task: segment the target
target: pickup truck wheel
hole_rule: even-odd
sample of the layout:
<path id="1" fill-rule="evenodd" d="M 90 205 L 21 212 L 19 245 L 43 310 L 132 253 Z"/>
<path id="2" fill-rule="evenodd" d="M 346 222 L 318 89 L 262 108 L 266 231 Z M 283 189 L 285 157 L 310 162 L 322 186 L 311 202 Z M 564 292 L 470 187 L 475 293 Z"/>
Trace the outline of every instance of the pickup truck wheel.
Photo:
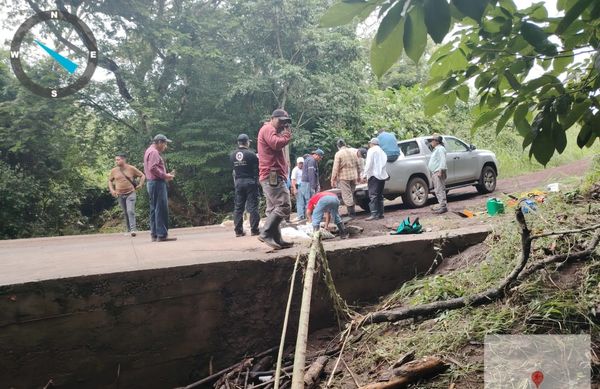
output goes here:
<path id="1" fill-rule="evenodd" d="M 369 212 L 370 212 L 369 203 L 370 202 L 368 198 L 364 198 L 357 201 L 358 204 L 364 211 Z"/>
<path id="2" fill-rule="evenodd" d="M 495 171 L 492 167 L 488 165 L 483 167 L 479 180 L 479 182 L 476 186 L 477 190 L 480 194 L 485 194 L 490 193 L 494 191 L 496 187 L 497 176 Z"/>
<path id="3" fill-rule="evenodd" d="M 403 203 L 412 208 L 416 208 L 423 207 L 426 203 L 428 199 L 429 191 L 428 184 L 423 178 L 419 177 L 413 177 L 409 182 L 407 186 L 406 191 L 402 197 Z"/>

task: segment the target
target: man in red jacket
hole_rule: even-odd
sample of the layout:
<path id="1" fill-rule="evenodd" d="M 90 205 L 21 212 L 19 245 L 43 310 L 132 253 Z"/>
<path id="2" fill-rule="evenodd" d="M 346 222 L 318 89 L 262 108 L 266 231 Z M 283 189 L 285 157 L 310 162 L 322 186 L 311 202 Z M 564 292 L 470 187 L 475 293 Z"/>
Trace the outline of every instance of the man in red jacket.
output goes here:
<path id="1" fill-rule="evenodd" d="M 290 248 L 293 244 L 282 240 L 280 226 L 281 221 L 290 214 L 290 195 L 286 183 L 289 167 L 285 157 L 284 148 L 290 141 L 292 137 L 291 128 L 291 120 L 287 112 L 281 109 L 276 109 L 273 113 L 270 121 L 265 123 L 259 132 L 257 144 L 259 163 L 259 180 L 265 196 L 267 206 L 266 210 L 267 218 L 258 239 L 275 249 Z"/>

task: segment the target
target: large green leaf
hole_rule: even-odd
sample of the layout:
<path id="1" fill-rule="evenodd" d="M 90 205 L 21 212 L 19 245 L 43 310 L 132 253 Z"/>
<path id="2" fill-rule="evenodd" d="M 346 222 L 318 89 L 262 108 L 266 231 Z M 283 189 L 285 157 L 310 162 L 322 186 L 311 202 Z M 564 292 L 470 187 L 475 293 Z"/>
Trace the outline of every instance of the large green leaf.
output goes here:
<path id="1" fill-rule="evenodd" d="M 548 41 L 548 35 L 544 32 L 542 28 L 532 23 L 528 22 L 524 22 L 521 26 L 520 32 L 524 39 L 536 49 L 536 51 L 549 55 L 552 50 L 551 47 L 556 47 Z"/>
<path id="2" fill-rule="evenodd" d="M 424 19 L 424 12 L 422 6 L 418 4 L 415 4 L 408 14 L 405 25 L 403 38 L 404 48 L 409 58 L 410 58 L 416 63 L 418 63 L 425 49 L 427 42 L 427 30 Z"/>
<path id="3" fill-rule="evenodd" d="M 483 15 L 488 4 L 488 0 L 452 0 L 452 4 L 464 15 L 470 17 L 478 22 L 480 22 Z"/>
<path id="4" fill-rule="evenodd" d="M 474 132 L 474 130 L 492 121 L 498 117 L 503 112 L 504 108 L 501 108 L 490 111 L 483 112 L 480 116 L 479 114 L 478 118 L 475 121 L 472 126 L 471 132 Z"/>
<path id="5" fill-rule="evenodd" d="M 577 0 L 571 7 L 567 12 L 558 25 L 555 32 L 558 35 L 562 34 L 583 12 L 586 8 L 596 0 Z"/>
<path id="6" fill-rule="evenodd" d="M 542 128 L 537 134 L 533 140 L 530 151 L 530 155 L 532 154 L 539 163 L 545 166 L 547 165 L 555 151 L 555 146 L 552 134 L 551 126 L 546 128 Z"/>
<path id="7" fill-rule="evenodd" d="M 577 138 L 577 145 L 581 148 L 583 148 L 590 140 L 594 134 L 593 133 L 593 129 L 591 125 L 587 124 L 586 124 L 582 126 Z"/>
<path id="8" fill-rule="evenodd" d="M 343 1 L 332 5 L 320 19 L 320 27 L 335 27 L 350 23 L 354 18 L 366 12 L 370 9 L 372 11 L 379 5 L 375 2 L 355 0 L 353 1 Z"/>
<path id="9" fill-rule="evenodd" d="M 518 91 L 520 89 L 521 85 L 514 75 L 509 71 L 511 70 L 506 69 L 503 74 L 509 83 L 512 88 L 516 91 Z"/>
<path id="10" fill-rule="evenodd" d="M 517 107 L 514 114 L 513 119 L 514 124 L 521 136 L 526 137 L 531 133 L 531 126 L 527 119 L 527 115 L 529 111 L 529 103 L 523 103 Z"/>
<path id="11" fill-rule="evenodd" d="M 451 23 L 450 8 L 448 2 L 445 0 L 424 0 L 425 19 L 425 23 L 427 27 L 427 30 L 434 42 L 438 44 L 442 42 L 444 38 L 448 33 L 450 28 Z"/>
<path id="12" fill-rule="evenodd" d="M 567 114 L 559 116 L 560 123 L 566 131 L 581 118 L 588 110 L 592 103 L 588 100 L 585 101 L 580 103 L 575 103 Z"/>
<path id="13" fill-rule="evenodd" d="M 553 59 L 553 67 L 552 74 L 556 76 L 558 76 L 563 73 L 563 72 L 566 68 L 566 67 L 572 63 L 574 58 L 573 53 L 572 51 L 561 54 L 562 55 Z"/>
<path id="14" fill-rule="evenodd" d="M 405 19 L 403 18 L 383 42 L 378 45 L 375 39 L 372 42 L 370 54 L 370 61 L 372 69 L 376 76 L 380 78 L 400 57 L 403 50 L 403 40 Z"/>
<path id="15" fill-rule="evenodd" d="M 391 33 L 397 26 L 400 22 L 402 18 L 402 13 L 405 5 L 405 1 L 401 0 L 401 1 L 396 2 L 394 6 L 389 10 L 382 20 L 378 28 L 377 32 L 375 36 L 375 40 L 377 44 L 381 44 Z"/>
<path id="16" fill-rule="evenodd" d="M 506 19 L 500 17 L 496 17 L 492 19 L 484 19 L 482 23 L 482 26 L 485 31 L 493 34 L 498 33 L 501 31 L 504 26 Z"/>
<path id="17" fill-rule="evenodd" d="M 430 116 L 435 114 L 445 105 L 450 102 L 450 97 L 448 94 L 444 94 L 438 91 L 431 91 L 424 99 L 424 109 L 425 115 Z"/>
<path id="18" fill-rule="evenodd" d="M 525 93 L 531 92 L 541 87 L 546 86 L 550 86 L 554 87 L 561 93 L 565 93 L 564 87 L 561 81 L 557 77 L 547 74 L 546 74 L 538 78 L 532 80 L 522 85 L 522 91 L 527 92 Z"/>
<path id="19" fill-rule="evenodd" d="M 457 71 L 464 70 L 468 66 L 468 62 L 461 50 L 455 50 L 454 51 L 432 64 L 430 71 L 430 75 L 432 78 L 436 78 L 440 76 L 444 76 L 449 73 Z"/>
<path id="20" fill-rule="evenodd" d="M 461 100 L 466 103 L 468 103 L 469 99 L 470 91 L 468 86 L 464 84 L 459 86 L 456 90 L 457 97 Z"/>
<path id="21" fill-rule="evenodd" d="M 552 126 L 552 134 L 555 147 L 559 154 L 562 154 L 565 149 L 567 145 L 567 138 L 566 133 L 562 126 L 557 121 L 553 121 Z"/>
<path id="22" fill-rule="evenodd" d="M 499 134 L 504 128 L 509 119 L 511 118 L 516 109 L 516 105 L 509 105 L 505 110 L 501 117 L 499 119 L 497 123 L 496 130 L 496 134 Z"/>

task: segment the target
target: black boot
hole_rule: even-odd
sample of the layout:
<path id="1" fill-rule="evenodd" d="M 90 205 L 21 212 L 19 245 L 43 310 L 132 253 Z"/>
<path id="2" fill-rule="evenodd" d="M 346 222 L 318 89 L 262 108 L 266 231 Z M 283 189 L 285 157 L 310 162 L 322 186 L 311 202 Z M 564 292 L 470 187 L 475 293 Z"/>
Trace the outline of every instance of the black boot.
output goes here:
<path id="1" fill-rule="evenodd" d="M 352 218 L 354 218 L 356 217 L 355 206 L 348 206 L 347 208 L 348 216 Z"/>
<path id="2" fill-rule="evenodd" d="M 292 242 L 288 242 L 283 240 L 281 233 L 281 229 L 278 223 L 277 228 L 274 229 L 274 239 L 277 244 L 281 246 L 281 248 L 289 248 L 293 246 L 295 244 Z"/>
<path id="3" fill-rule="evenodd" d="M 349 234 L 345 227 L 344 223 L 342 222 L 339 223 L 335 225 L 338 227 L 339 233 L 341 239 L 347 239 L 349 236 Z"/>
<path id="4" fill-rule="evenodd" d="M 279 223 L 281 222 L 282 218 L 272 213 L 266 218 L 264 226 L 258 238 L 262 242 L 266 244 L 272 248 L 278 250 L 282 248 L 275 240 L 275 230 L 279 230 Z"/>

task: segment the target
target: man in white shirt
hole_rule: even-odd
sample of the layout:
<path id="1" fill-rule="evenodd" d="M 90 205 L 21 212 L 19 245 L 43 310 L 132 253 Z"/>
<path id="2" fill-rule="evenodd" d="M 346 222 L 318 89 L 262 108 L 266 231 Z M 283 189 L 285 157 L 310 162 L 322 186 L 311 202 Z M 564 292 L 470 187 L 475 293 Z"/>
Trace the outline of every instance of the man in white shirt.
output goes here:
<path id="1" fill-rule="evenodd" d="M 377 138 L 372 138 L 369 143 L 369 148 L 367 153 L 363 177 L 367 179 L 369 196 L 370 200 L 369 206 L 371 214 L 366 220 L 368 221 L 380 219 L 383 219 L 384 206 L 383 205 L 383 193 L 385 182 L 389 177 L 386 170 L 387 156 L 383 149 L 379 146 L 379 142 Z"/>
<path id="2" fill-rule="evenodd" d="M 292 195 L 296 198 L 296 202 L 297 216 L 298 221 L 305 220 L 305 212 L 306 204 L 304 199 L 302 196 L 298 196 L 300 186 L 302 183 L 302 174 L 304 161 L 304 157 L 298 157 L 296 165 L 292 170 L 291 175 L 291 191 Z"/>

